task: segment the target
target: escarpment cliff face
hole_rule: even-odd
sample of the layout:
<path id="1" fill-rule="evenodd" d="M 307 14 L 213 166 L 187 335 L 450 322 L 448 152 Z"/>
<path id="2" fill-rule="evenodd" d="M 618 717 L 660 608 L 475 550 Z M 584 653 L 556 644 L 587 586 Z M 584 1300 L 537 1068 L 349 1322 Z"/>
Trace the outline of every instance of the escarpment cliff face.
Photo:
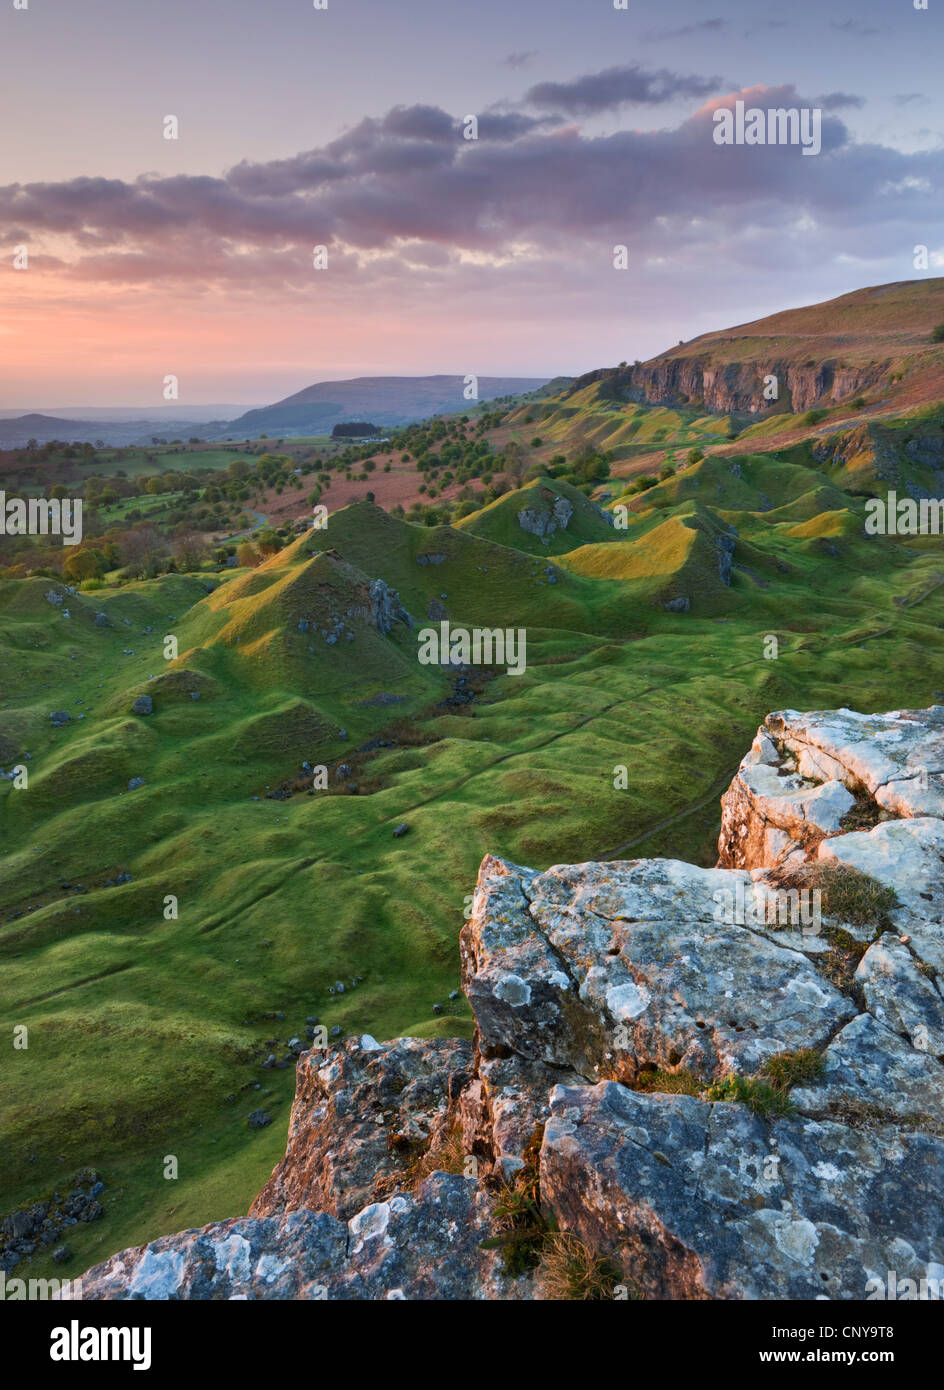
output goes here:
<path id="1" fill-rule="evenodd" d="M 706 869 L 671 860 L 588 863 L 536 871 L 486 856 L 461 940 L 463 987 L 477 1020 L 473 1045 L 458 1040 L 353 1038 L 301 1056 L 286 1153 L 246 1216 L 174 1235 L 116 1255 L 84 1276 L 83 1298 L 529 1299 L 561 1295 L 561 1280 L 547 1277 L 563 1239 L 598 1270 L 598 1296 L 664 1299 L 862 1299 L 894 1271 L 898 1282 L 944 1275 L 944 707 L 869 716 L 847 710 L 768 715 L 724 800 L 719 868 Z M 822 894 L 811 912 L 801 894 Z"/>
<path id="2" fill-rule="evenodd" d="M 816 406 L 828 407 L 849 402 L 857 395 L 880 391 L 884 399 L 900 390 L 912 402 L 939 399 L 943 354 L 931 335 L 944 307 L 944 279 L 893 283 L 865 288 L 824 303 L 781 311 L 755 321 L 703 334 L 644 363 L 601 374 L 637 401 L 669 405 L 698 401 L 710 411 L 755 413 L 770 408 L 764 393 L 765 378 L 777 377 L 779 408 L 798 413 Z"/>
<path id="3" fill-rule="evenodd" d="M 771 408 L 764 394 L 765 378 L 777 377 L 780 408 L 798 413 L 816 406 L 828 406 L 848 401 L 859 394 L 886 384 L 892 361 L 847 366 L 831 360 L 799 363 L 774 353 L 742 360 L 720 362 L 696 351 L 689 355 L 673 355 L 633 368 L 628 397 L 641 403 L 669 406 L 697 402 L 712 413 L 756 413 Z"/>

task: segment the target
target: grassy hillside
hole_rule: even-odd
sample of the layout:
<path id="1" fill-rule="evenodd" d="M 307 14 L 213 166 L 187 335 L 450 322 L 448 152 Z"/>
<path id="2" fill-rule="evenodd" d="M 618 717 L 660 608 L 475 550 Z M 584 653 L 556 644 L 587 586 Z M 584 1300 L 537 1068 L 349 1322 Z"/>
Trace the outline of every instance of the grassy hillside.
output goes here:
<path id="1" fill-rule="evenodd" d="M 706 354 L 712 364 L 751 359 L 759 355 L 803 356 L 819 362 L 835 353 L 851 359 L 874 359 L 877 352 L 897 352 L 908 355 L 927 353 L 939 359 L 944 352 L 944 347 L 930 345 L 932 329 L 944 321 L 944 278 L 924 278 L 859 289 L 826 302 L 779 312 L 751 322 L 704 335 L 669 349 L 662 357 L 670 359 L 689 355 L 693 351 Z"/>

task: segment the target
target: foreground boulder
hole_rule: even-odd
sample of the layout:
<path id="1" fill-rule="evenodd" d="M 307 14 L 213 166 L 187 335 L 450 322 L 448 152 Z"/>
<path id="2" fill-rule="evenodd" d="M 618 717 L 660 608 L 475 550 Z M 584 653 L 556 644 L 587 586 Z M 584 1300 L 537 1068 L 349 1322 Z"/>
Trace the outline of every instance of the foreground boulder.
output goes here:
<path id="1" fill-rule="evenodd" d="M 385 1190 L 395 1190 L 396 1182 L 413 1157 L 444 1141 L 450 1114 L 472 1073 L 471 1046 L 458 1039 L 400 1039 L 383 1045 L 366 1035 L 326 1052 L 311 1049 L 300 1058 L 286 1155 L 252 1204 L 250 1215 L 266 1216 L 305 1207 L 347 1219 Z"/>
<path id="2" fill-rule="evenodd" d="M 413 1193 L 396 1193 L 387 1201 L 368 1205 L 345 1223 L 324 1212 L 296 1209 L 277 1217 L 248 1217 L 216 1223 L 120 1253 L 88 1273 L 82 1282 L 83 1299 L 227 1300 L 232 1299 L 447 1299 L 514 1298 L 522 1293 L 499 1272 L 494 1256 L 480 1248 L 490 1232 L 488 1195 L 471 1179 L 436 1172 Z"/>
<path id="3" fill-rule="evenodd" d="M 542 1156 L 542 1193 L 564 1224 L 594 1248 L 607 1247 L 621 1234 L 625 1275 L 645 1298 L 817 1299 L 865 1297 L 867 1279 L 907 1264 L 909 1274 L 937 1262 L 944 1233 L 941 1193 L 944 1174 L 944 1142 L 927 1134 L 874 1132 L 830 1122 L 782 1119 L 767 1124 L 739 1104 L 708 1104 L 687 1096 L 639 1095 L 611 1082 L 590 1087 L 554 1089 Z"/>
<path id="4" fill-rule="evenodd" d="M 770 714 L 725 797 L 717 869 L 658 859 L 554 867 L 540 873 L 488 855 L 480 867 L 470 918 L 461 931 L 462 980 L 477 1022 L 473 1045 L 457 1040 L 355 1038 L 301 1055 L 286 1152 L 248 1215 L 122 1252 L 87 1273 L 83 1298 L 514 1299 L 579 1296 L 656 1299 L 863 1299 L 879 1283 L 944 1277 L 944 883 L 944 708 L 865 716 L 852 711 Z M 827 885 L 815 913 L 795 915 L 801 884 Z M 561 1241 L 594 1277 L 568 1287 Z"/>

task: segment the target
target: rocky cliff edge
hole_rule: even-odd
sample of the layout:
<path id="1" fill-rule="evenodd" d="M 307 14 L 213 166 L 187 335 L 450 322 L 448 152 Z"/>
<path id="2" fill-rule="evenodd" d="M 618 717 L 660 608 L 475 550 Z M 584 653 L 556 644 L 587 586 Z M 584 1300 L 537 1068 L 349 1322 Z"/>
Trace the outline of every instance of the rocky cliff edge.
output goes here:
<path id="1" fill-rule="evenodd" d="M 887 1281 L 944 1276 L 944 709 L 882 713 L 782 711 L 768 716 L 724 799 L 717 869 L 658 859 L 556 866 L 540 873 L 490 856 L 483 861 L 461 943 L 463 987 L 476 1019 L 475 1041 L 403 1038 L 381 1044 L 367 1035 L 300 1056 L 286 1154 L 246 1215 L 124 1251 L 89 1271 L 81 1284 L 85 1299 L 514 1299 L 600 1297 L 666 1299 L 860 1299 Z"/>

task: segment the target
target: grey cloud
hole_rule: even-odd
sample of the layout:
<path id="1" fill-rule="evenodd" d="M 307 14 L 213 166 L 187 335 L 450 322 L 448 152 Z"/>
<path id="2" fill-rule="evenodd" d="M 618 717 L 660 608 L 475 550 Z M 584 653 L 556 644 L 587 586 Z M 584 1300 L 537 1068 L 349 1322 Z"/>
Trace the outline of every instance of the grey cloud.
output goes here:
<path id="1" fill-rule="evenodd" d="M 669 247 L 714 266 L 725 263 L 741 245 L 797 256 L 844 254 L 866 224 L 876 243 L 907 244 L 914 225 L 937 225 L 944 215 L 944 150 L 910 154 L 876 144 L 856 144 L 835 113 L 823 118 L 823 154 L 806 159 L 791 147 L 720 148 L 713 143 L 713 111 L 740 96 L 751 106 L 810 105 L 790 86 L 752 89 L 711 102 L 674 128 L 588 136 L 573 126 L 549 129 L 522 113 L 488 113 L 480 118 L 480 140 L 464 141 L 460 118 L 429 107 L 398 108 L 379 120 L 366 120 L 323 148 L 268 163 L 240 163 L 222 177 L 146 175 L 134 181 L 83 179 L 0 188 L 0 230 L 41 246 L 44 234 L 72 239 L 74 274 L 87 280 L 186 279 L 245 285 L 307 276 L 312 244 L 329 244 L 353 277 L 358 252 L 381 252 L 401 261 L 401 277 L 433 267 L 444 277 L 456 273 L 448 255 L 461 249 L 510 256 L 523 240 L 531 246 L 528 265 L 570 254 L 580 264 L 585 248 L 627 241 L 639 255 Z M 782 233 L 802 220 L 810 230 L 792 241 Z"/>
<path id="2" fill-rule="evenodd" d="M 650 31 L 642 36 L 645 42 L 658 42 L 672 40 L 697 34 L 710 33 L 719 33 L 730 28 L 730 22 L 719 17 L 698 21 L 671 29 Z"/>
<path id="3" fill-rule="evenodd" d="M 415 105 L 410 107 L 400 106 L 393 108 L 384 118 L 381 124 L 384 131 L 397 136 L 426 140 L 448 141 L 456 137 L 456 124 L 450 116 L 440 108 L 424 105 Z"/>
<path id="4" fill-rule="evenodd" d="M 865 25 L 860 19 L 848 19 L 843 21 L 830 20 L 830 27 L 837 31 L 861 37 L 876 36 L 881 30 Z"/>
<path id="5" fill-rule="evenodd" d="M 860 96 L 837 91 L 819 96 L 815 100 L 815 105 L 826 110 L 837 110 L 847 108 L 863 108 L 866 103 L 864 98 Z"/>
<path id="6" fill-rule="evenodd" d="M 666 69 L 648 70 L 638 65 L 613 67 L 566 82 L 542 82 L 531 87 L 525 94 L 524 103 L 541 108 L 555 108 L 573 116 L 614 109 L 627 104 L 658 105 L 678 98 L 701 99 L 719 90 L 723 86 L 721 77 L 705 77 L 677 74 Z"/>

